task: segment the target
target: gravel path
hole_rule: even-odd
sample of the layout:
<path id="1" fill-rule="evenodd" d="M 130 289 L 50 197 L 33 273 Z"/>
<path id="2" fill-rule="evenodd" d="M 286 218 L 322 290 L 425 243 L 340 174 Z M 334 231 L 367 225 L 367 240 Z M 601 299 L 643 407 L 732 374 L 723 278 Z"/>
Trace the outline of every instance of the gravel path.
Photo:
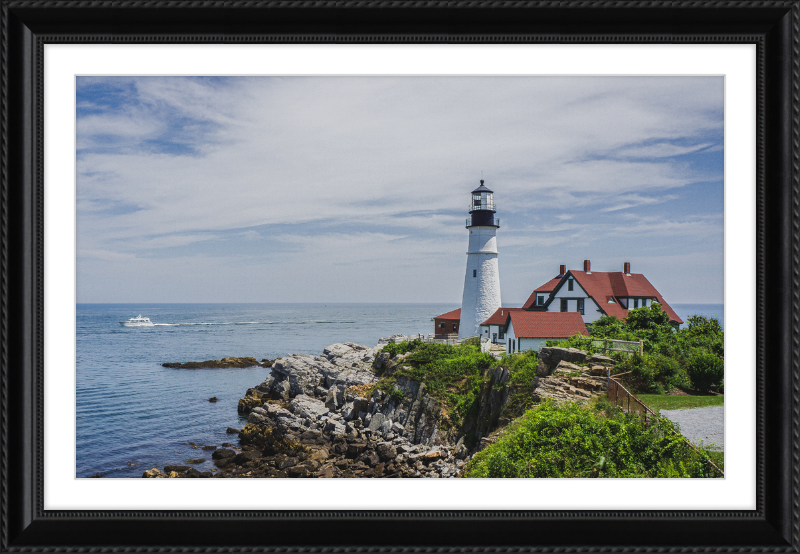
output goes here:
<path id="1" fill-rule="evenodd" d="M 693 443 L 698 445 L 701 440 L 707 446 L 713 443 L 721 449 L 724 448 L 724 406 L 715 406 L 713 407 L 697 408 L 681 410 L 660 410 L 661 415 L 680 425 L 681 433 Z"/>

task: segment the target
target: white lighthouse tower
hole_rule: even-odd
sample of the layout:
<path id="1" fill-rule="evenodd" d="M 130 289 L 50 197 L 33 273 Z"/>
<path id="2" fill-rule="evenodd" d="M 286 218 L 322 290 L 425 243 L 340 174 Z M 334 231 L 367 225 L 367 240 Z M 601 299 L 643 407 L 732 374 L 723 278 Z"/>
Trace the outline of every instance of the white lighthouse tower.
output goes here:
<path id="1" fill-rule="evenodd" d="M 470 216 L 466 222 L 466 227 L 469 231 L 469 245 L 459 327 L 459 338 L 476 335 L 479 331 L 479 325 L 493 314 L 501 305 L 496 231 L 499 227 L 499 219 L 495 218 L 496 207 L 493 200 L 493 191 L 484 186 L 484 180 L 478 188 L 472 191 L 472 199 L 469 210 Z"/>

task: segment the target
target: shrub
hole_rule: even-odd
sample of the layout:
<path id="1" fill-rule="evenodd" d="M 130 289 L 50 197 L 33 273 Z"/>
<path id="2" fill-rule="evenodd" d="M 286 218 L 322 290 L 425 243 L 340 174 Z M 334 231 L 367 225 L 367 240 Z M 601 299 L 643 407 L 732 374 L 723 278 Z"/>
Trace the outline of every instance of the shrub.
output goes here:
<path id="1" fill-rule="evenodd" d="M 509 379 L 507 383 L 509 389 L 509 398 L 501 417 L 510 418 L 517 417 L 534 404 L 531 392 L 531 387 L 534 379 L 537 375 L 536 370 L 538 363 L 538 355 L 536 351 L 531 350 L 505 357 L 500 364 L 509 370 Z"/>
<path id="2" fill-rule="evenodd" d="M 707 350 L 699 349 L 695 349 L 689 357 L 686 368 L 687 373 L 694 387 L 701 392 L 709 392 L 712 386 L 720 384 L 724 376 L 724 362 L 718 356 Z"/>
<path id="3" fill-rule="evenodd" d="M 667 385 L 678 376 L 680 369 L 679 363 L 674 359 L 657 352 L 642 355 L 634 354 L 626 356 L 615 368 L 614 373 L 622 373 L 631 372 L 623 378 L 629 383 L 635 392 L 654 394 L 663 394 Z"/>
<path id="4" fill-rule="evenodd" d="M 571 403 L 559 405 L 547 401 L 518 419 L 497 442 L 476 454 L 468 464 L 465 473 L 467 477 L 529 477 L 538 478 L 561 477 L 575 478 L 596 477 L 713 477 L 709 470 L 707 453 L 693 450 L 674 430 L 673 424 L 666 419 L 660 419 L 649 425 L 637 416 L 624 413 L 604 403 L 597 410 Z"/>
<path id="5" fill-rule="evenodd" d="M 410 341 L 403 341 L 399 343 L 390 343 L 384 346 L 381 351 L 384 352 L 388 352 L 392 358 L 400 354 L 404 354 L 411 351 L 416 350 L 419 346 L 423 344 L 421 340 L 417 339 Z"/>

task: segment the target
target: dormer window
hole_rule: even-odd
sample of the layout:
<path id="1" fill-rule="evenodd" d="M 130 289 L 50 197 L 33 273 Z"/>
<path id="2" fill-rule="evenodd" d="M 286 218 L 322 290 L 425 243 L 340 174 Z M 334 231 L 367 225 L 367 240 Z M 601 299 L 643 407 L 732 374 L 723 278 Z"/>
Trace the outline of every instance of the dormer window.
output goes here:
<path id="1" fill-rule="evenodd" d="M 538 297 L 537 295 L 537 305 L 539 306 L 543 306 L 544 304 L 545 298 L 543 295 L 539 295 Z"/>

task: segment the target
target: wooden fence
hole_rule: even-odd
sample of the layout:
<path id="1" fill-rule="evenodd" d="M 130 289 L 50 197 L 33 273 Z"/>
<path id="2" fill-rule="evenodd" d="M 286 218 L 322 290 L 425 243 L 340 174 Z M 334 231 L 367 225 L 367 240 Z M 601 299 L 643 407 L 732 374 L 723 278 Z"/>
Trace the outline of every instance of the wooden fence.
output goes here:
<path id="1" fill-rule="evenodd" d="M 637 414 L 644 418 L 646 422 L 653 421 L 661 417 L 640 400 L 619 382 L 614 378 L 623 374 L 619 374 L 614 376 L 609 376 L 608 381 L 608 400 L 615 405 L 620 407 L 624 412 Z M 709 459 L 708 463 L 711 468 L 724 477 L 724 472 Z M 691 442 L 681 435 L 682 440 L 697 452 L 697 449 Z"/>
<path id="2" fill-rule="evenodd" d="M 633 353 L 638 352 L 639 356 L 643 355 L 643 340 L 635 341 L 628 341 L 613 339 L 588 339 L 593 346 L 598 343 L 602 345 L 601 348 L 604 352 L 608 351 L 612 351 Z"/>

